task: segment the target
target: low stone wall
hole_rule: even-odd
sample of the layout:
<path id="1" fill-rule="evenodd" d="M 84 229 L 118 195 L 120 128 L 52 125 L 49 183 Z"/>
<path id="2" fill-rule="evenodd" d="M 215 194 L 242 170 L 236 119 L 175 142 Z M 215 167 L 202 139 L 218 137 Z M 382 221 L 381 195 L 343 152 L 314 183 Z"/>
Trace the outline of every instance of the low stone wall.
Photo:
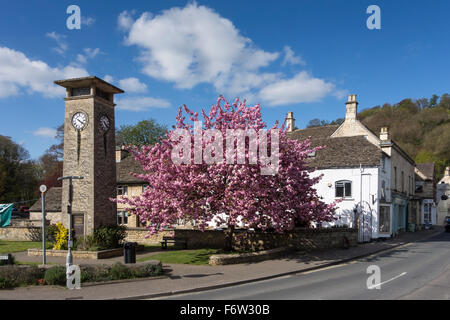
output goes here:
<path id="1" fill-rule="evenodd" d="M 27 241 L 38 240 L 34 238 L 36 234 L 40 234 L 41 227 L 16 226 L 10 226 L 6 227 L 0 228 L 0 240 L 21 241 Z"/>
<path id="2" fill-rule="evenodd" d="M 318 249 L 337 248 L 348 247 L 357 245 L 357 229 L 343 228 L 321 228 L 315 229 L 299 228 L 282 234 L 270 232 L 258 232 L 243 230 L 235 230 L 233 240 L 233 248 L 237 251 L 259 251 L 291 246 L 299 250 L 309 251 Z M 159 244 L 162 240 L 163 236 L 173 236 L 187 239 L 187 243 L 188 249 L 203 248 L 212 248 L 223 249 L 225 244 L 225 232 L 220 230 L 207 230 L 203 231 L 190 229 L 177 229 L 160 232 L 145 239 L 145 235 L 149 232 L 143 228 L 128 228 L 126 241 L 131 241 L 144 244 Z"/>
<path id="3" fill-rule="evenodd" d="M 225 239 L 225 232 L 218 230 L 206 230 L 204 231 L 188 229 L 177 229 L 173 230 L 175 237 L 178 237 L 187 239 L 187 245 L 188 249 L 201 248 L 213 248 L 220 249 L 224 247 Z"/>
<path id="4" fill-rule="evenodd" d="M 172 230 L 170 230 L 159 232 L 146 238 L 144 237 L 148 234 L 148 230 L 144 228 L 127 228 L 125 241 L 130 242 L 136 242 L 140 244 L 160 244 L 163 238 L 163 236 L 171 236 L 172 234 L 171 235 Z"/>
<path id="5" fill-rule="evenodd" d="M 292 246 L 298 250 L 310 251 L 319 249 L 338 248 L 357 246 L 357 229 L 343 228 L 319 228 L 315 229 L 299 228 L 282 234 L 269 232 L 256 232 L 252 231 L 240 232 L 235 233 L 233 241 L 233 246 L 236 251 L 258 251 L 271 249 L 281 247 Z"/>

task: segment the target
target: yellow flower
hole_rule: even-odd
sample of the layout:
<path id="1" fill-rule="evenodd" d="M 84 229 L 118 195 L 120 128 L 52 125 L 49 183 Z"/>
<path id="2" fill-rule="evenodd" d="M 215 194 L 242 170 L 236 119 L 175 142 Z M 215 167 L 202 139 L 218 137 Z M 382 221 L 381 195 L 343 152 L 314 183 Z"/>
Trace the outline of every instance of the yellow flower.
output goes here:
<path id="1" fill-rule="evenodd" d="M 60 222 L 59 221 L 56 225 L 57 229 L 56 236 L 56 242 L 53 249 L 58 250 L 63 250 L 67 249 L 68 235 L 68 229 L 64 227 L 64 225 Z"/>

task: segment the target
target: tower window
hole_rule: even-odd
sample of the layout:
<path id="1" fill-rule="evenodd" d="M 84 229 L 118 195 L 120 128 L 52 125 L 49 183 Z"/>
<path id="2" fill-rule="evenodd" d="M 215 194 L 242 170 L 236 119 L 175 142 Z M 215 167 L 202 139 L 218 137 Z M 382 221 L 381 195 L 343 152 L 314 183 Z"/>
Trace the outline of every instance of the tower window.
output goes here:
<path id="1" fill-rule="evenodd" d="M 109 93 L 106 92 L 97 88 L 96 91 L 96 95 L 106 100 L 110 101 L 110 97 Z"/>
<path id="2" fill-rule="evenodd" d="M 73 88 L 72 91 L 72 96 L 81 96 L 90 95 L 91 90 L 90 87 L 82 87 L 78 88 Z"/>

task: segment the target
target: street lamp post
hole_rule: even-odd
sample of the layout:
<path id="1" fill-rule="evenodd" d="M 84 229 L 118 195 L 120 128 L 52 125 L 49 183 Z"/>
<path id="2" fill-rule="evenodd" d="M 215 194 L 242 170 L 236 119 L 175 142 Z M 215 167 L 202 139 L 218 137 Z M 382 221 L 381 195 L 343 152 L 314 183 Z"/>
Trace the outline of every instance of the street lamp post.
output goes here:
<path id="1" fill-rule="evenodd" d="M 45 213 L 45 192 L 47 191 L 47 187 L 45 185 L 41 185 L 40 188 L 41 193 L 42 215 L 42 238 L 43 258 L 43 265 L 47 264 L 46 263 L 46 236 Z"/>
<path id="2" fill-rule="evenodd" d="M 71 249 L 72 249 L 72 239 L 71 235 L 72 225 L 72 213 L 73 191 L 73 185 L 72 180 L 75 179 L 82 179 L 85 177 L 79 176 L 64 176 L 66 177 L 61 177 L 57 179 L 59 180 L 63 180 L 68 179 L 69 181 L 69 200 L 67 208 L 67 212 L 69 216 L 69 222 L 68 243 L 68 253 L 66 259 L 66 267 L 67 267 L 71 266 L 73 261 Z"/>

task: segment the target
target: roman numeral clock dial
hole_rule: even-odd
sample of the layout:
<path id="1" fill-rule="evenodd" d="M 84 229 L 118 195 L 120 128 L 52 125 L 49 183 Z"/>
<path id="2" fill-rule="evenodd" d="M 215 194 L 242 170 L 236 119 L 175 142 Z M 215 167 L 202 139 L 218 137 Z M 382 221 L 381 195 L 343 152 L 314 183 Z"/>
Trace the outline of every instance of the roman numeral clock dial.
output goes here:
<path id="1" fill-rule="evenodd" d="M 86 127 L 87 121 L 87 115 L 83 112 L 76 112 L 72 117 L 72 125 L 77 131 L 77 160 L 79 163 L 80 154 L 81 134 L 81 130 L 82 130 Z"/>

